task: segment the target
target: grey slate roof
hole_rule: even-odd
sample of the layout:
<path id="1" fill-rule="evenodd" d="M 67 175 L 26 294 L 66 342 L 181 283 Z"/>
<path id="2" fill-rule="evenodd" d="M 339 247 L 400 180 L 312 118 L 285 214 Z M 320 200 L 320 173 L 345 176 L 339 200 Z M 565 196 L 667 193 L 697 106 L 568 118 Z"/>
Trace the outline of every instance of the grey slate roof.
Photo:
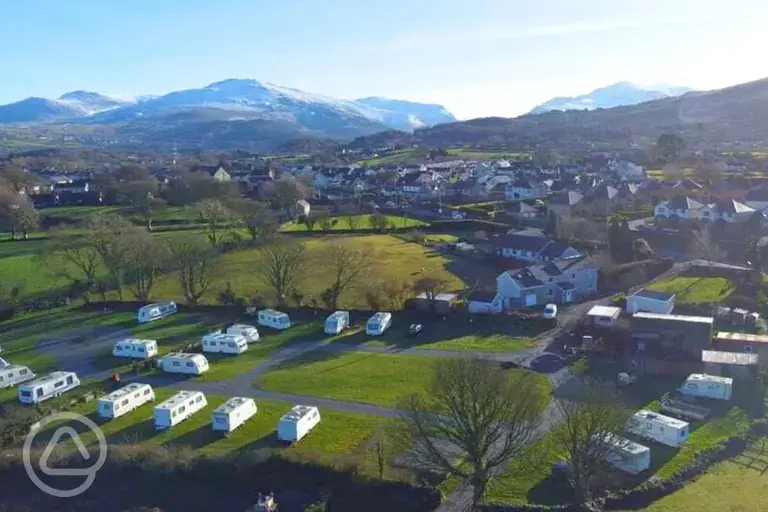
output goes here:
<path id="1" fill-rule="evenodd" d="M 550 204 L 561 205 L 573 206 L 577 204 L 583 200 L 583 196 L 580 192 L 576 191 L 568 191 L 568 192 L 555 195 L 550 198 L 549 201 Z"/>
<path id="2" fill-rule="evenodd" d="M 678 195 L 674 197 L 674 198 L 667 202 L 667 207 L 672 209 L 685 210 L 698 209 L 703 207 L 703 204 L 689 197 L 682 195 Z"/>

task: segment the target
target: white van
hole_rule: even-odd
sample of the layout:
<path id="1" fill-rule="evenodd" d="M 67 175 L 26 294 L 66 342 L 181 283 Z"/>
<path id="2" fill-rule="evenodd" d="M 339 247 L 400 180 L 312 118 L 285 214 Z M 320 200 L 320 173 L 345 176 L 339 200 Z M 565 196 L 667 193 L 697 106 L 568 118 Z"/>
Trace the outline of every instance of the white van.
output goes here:
<path id="1" fill-rule="evenodd" d="M 629 432 L 671 447 L 679 447 L 686 443 L 689 436 L 689 423 L 657 413 L 647 410 L 640 410 L 630 418 L 625 428 Z"/>
<path id="2" fill-rule="evenodd" d="M 381 335 L 390 327 L 392 320 L 392 315 L 388 312 L 377 312 L 369 318 L 366 324 L 366 335 Z"/>
<path id="3" fill-rule="evenodd" d="M 35 378 L 35 374 L 26 366 L 11 364 L 0 368 L 0 389 L 13 386 L 31 380 Z"/>
<path id="4" fill-rule="evenodd" d="M 257 407 L 255 402 L 252 398 L 234 397 L 228 400 L 213 411 L 212 418 L 212 429 L 215 431 L 230 433 L 236 429 L 257 413 Z"/>
<path id="5" fill-rule="evenodd" d="M 253 343 L 259 341 L 260 337 L 258 330 L 253 326 L 245 324 L 234 324 L 226 328 L 225 334 L 232 335 L 239 335 L 244 337 L 248 343 Z"/>
<path id="6" fill-rule="evenodd" d="M 702 374 L 691 374 L 679 388 L 680 394 L 696 397 L 724 400 L 730 400 L 732 395 L 733 379 L 725 377 Z"/>
<path id="7" fill-rule="evenodd" d="M 287 314 L 273 309 L 267 309 L 258 311 L 258 321 L 259 325 L 265 326 L 280 330 L 288 329 L 291 325 L 289 317 Z"/>
<path id="8" fill-rule="evenodd" d="M 120 357 L 142 359 L 148 359 L 154 357 L 158 354 L 157 344 L 156 340 L 145 340 L 139 339 L 127 338 L 121 340 L 116 343 L 113 349 L 113 356 Z"/>
<path id="9" fill-rule="evenodd" d="M 137 317 L 139 323 L 146 323 L 169 316 L 176 313 L 178 311 L 176 303 L 172 301 L 165 301 L 147 305 L 140 308 Z"/>
<path id="10" fill-rule="evenodd" d="M 158 405 L 154 409 L 154 425 L 156 430 L 164 430 L 174 426 L 195 414 L 207 406 L 207 401 L 203 392 L 182 390 L 167 400 Z"/>
<path id="11" fill-rule="evenodd" d="M 236 354 L 242 354 L 249 348 L 245 337 L 238 335 L 233 335 L 217 333 L 210 333 L 202 337 L 202 348 L 203 352 L 213 353 Z"/>
<path id="12" fill-rule="evenodd" d="M 78 377 L 74 372 L 58 371 L 43 377 L 21 385 L 18 389 L 18 398 L 19 402 L 29 404 L 36 404 L 48 399 L 56 397 L 79 386 L 80 382 Z"/>
<path id="13" fill-rule="evenodd" d="M 321 419 L 318 407 L 297 405 L 291 409 L 288 413 L 281 417 L 278 423 L 277 436 L 278 440 L 291 443 L 299 441 L 315 427 L 319 424 Z"/>
<path id="14" fill-rule="evenodd" d="M 338 334 L 348 327 L 350 322 L 348 311 L 336 311 L 327 317 L 324 328 L 325 334 L 332 335 Z"/>
<path id="15" fill-rule="evenodd" d="M 209 369 L 209 364 L 204 355 L 195 353 L 171 353 L 161 358 L 161 366 L 163 371 L 169 373 L 200 375 Z"/>
<path id="16" fill-rule="evenodd" d="M 148 402 L 154 401 L 155 395 L 151 386 L 147 384 L 137 383 L 131 383 L 98 399 L 98 413 L 101 418 L 112 419 L 116 418 L 133 410 Z"/>

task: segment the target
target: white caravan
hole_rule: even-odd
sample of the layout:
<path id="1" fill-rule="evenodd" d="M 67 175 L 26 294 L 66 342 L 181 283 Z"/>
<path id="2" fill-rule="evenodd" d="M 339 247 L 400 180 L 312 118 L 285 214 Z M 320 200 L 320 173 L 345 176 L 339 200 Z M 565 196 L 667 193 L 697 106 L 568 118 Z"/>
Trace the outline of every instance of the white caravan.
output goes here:
<path id="1" fill-rule="evenodd" d="M 252 398 L 234 397 L 228 400 L 213 411 L 212 418 L 212 429 L 215 431 L 230 433 L 236 429 L 257 413 L 257 407 L 255 402 Z"/>
<path id="2" fill-rule="evenodd" d="M 242 354 L 249 348 L 245 337 L 238 335 L 233 335 L 217 333 L 210 333 L 202 337 L 202 348 L 203 352 L 212 353 L 237 354 Z"/>
<path id="3" fill-rule="evenodd" d="M 646 438 L 671 447 L 679 447 L 686 443 L 689 436 L 689 423 L 684 421 L 666 416 L 647 410 L 640 410 L 632 416 L 625 427 L 627 431 L 641 437 Z"/>
<path id="4" fill-rule="evenodd" d="M 691 374 L 679 388 L 681 394 L 690 396 L 723 400 L 730 400 L 732 395 L 733 379 L 725 377 L 702 374 Z"/>
<path id="5" fill-rule="evenodd" d="M 207 406 L 207 401 L 204 394 L 198 391 L 194 391 L 182 390 L 167 400 L 158 405 L 154 409 L 154 425 L 156 430 L 164 430 L 174 426 L 195 414 Z"/>
<path id="6" fill-rule="evenodd" d="M 11 364 L 0 368 L 0 389 L 13 386 L 31 380 L 35 378 L 35 374 L 26 366 Z"/>
<path id="7" fill-rule="evenodd" d="M 289 316 L 285 313 L 277 311 L 273 309 L 266 309 L 258 311 L 258 321 L 259 325 L 265 326 L 280 330 L 288 329 L 291 326 Z"/>
<path id="8" fill-rule="evenodd" d="M 0 357 L 0 369 L 1 369 L 11 365 L 9 363 L 4 359 Z M 0 350 L 0 354 L 2 351 L 3 350 Z"/>
<path id="9" fill-rule="evenodd" d="M 324 328 L 325 334 L 332 335 L 339 334 L 350 325 L 349 311 L 336 311 L 327 317 Z"/>
<path id="10" fill-rule="evenodd" d="M 319 411 L 316 407 L 297 405 L 279 419 L 277 433 L 278 440 L 291 443 L 299 441 L 316 426 L 320 423 L 320 415 Z"/>
<path id="11" fill-rule="evenodd" d="M 195 353 L 171 353 L 161 358 L 161 364 L 163 372 L 173 373 L 199 375 L 203 373 L 209 369 L 209 364 L 204 355 Z"/>
<path id="12" fill-rule="evenodd" d="M 131 383 L 98 399 L 98 413 L 101 418 L 112 419 L 119 417 L 145 404 L 145 403 L 154 401 L 155 395 L 151 386 L 147 384 L 137 383 Z"/>
<path id="13" fill-rule="evenodd" d="M 608 450 L 605 459 L 608 464 L 620 470 L 633 474 L 638 474 L 650 468 L 651 462 L 651 456 L 649 448 L 625 438 L 610 433 L 606 433 L 595 440 L 608 446 Z"/>
<path id="14" fill-rule="evenodd" d="M 369 318 L 366 324 L 366 335 L 381 335 L 390 327 L 392 320 L 392 315 L 388 312 L 377 312 Z"/>
<path id="15" fill-rule="evenodd" d="M 225 329 L 225 334 L 232 335 L 239 335 L 244 337 L 248 343 L 253 343 L 259 341 L 260 337 L 258 330 L 253 326 L 245 324 L 234 324 Z"/>
<path id="16" fill-rule="evenodd" d="M 35 404 L 51 398 L 57 397 L 62 394 L 79 386 L 81 382 L 75 372 L 57 371 L 38 379 L 28 382 L 18 387 L 18 400 L 22 403 L 31 404 Z"/>
<path id="17" fill-rule="evenodd" d="M 145 340 L 139 339 L 127 338 L 121 340 L 116 343 L 113 349 L 113 356 L 118 357 L 141 359 L 148 359 L 156 356 L 158 353 L 157 341 L 153 340 Z"/>
<path id="18" fill-rule="evenodd" d="M 137 317 L 139 323 L 145 323 L 166 317 L 177 312 L 178 311 L 176 303 L 171 301 L 162 302 L 151 304 L 144 306 L 139 309 Z"/>

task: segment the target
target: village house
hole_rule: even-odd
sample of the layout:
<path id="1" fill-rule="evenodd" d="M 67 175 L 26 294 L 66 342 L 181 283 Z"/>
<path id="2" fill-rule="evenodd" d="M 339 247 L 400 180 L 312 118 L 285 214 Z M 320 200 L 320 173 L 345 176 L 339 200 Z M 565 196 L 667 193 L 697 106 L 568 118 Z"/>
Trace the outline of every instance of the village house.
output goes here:
<path id="1" fill-rule="evenodd" d="M 615 187 L 609 184 L 604 183 L 589 190 L 584 196 L 582 201 L 584 209 L 591 215 L 596 216 L 606 216 L 615 210 L 616 202 L 618 191 Z"/>
<path id="2" fill-rule="evenodd" d="M 757 210 L 734 200 L 722 200 L 712 204 L 703 206 L 700 211 L 700 217 L 702 221 L 724 221 L 728 223 L 743 223 L 748 221 Z"/>
<path id="3" fill-rule="evenodd" d="M 613 161 L 609 163 L 609 167 L 615 174 L 618 179 L 622 180 L 637 181 L 641 181 L 645 179 L 647 175 L 646 170 L 643 166 L 638 165 L 628 161 L 620 160 L 618 161 Z"/>
<path id="4" fill-rule="evenodd" d="M 538 215 L 538 210 L 537 208 L 522 201 L 512 203 L 505 207 L 504 213 L 509 216 L 518 221 L 530 220 L 536 218 Z"/>
<path id="5" fill-rule="evenodd" d="M 529 179 L 519 178 L 506 185 L 505 194 L 507 200 L 540 199 L 546 197 L 547 191 L 545 184 L 537 183 Z"/>
<path id="6" fill-rule="evenodd" d="M 581 193 L 577 191 L 569 191 L 557 194 L 549 198 L 547 202 L 547 213 L 566 217 L 576 215 L 582 213 L 582 203 L 583 197 Z"/>
<path id="7" fill-rule="evenodd" d="M 757 187 L 759 188 L 754 188 L 748 191 L 745 196 L 745 204 L 749 207 L 755 209 L 753 210 L 762 211 L 768 209 L 768 187 Z"/>
<path id="8" fill-rule="evenodd" d="M 542 263 L 558 259 L 579 256 L 578 250 L 563 242 L 553 241 L 538 229 L 531 228 L 522 230 L 510 232 L 492 241 L 501 256 L 533 263 Z"/>
<path id="9" fill-rule="evenodd" d="M 678 195 L 668 201 L 661 202 L 654 207 L 654 214 L 657 219 L 675 219 L 695 220 L 699 219 L 701 211 L 704 205 L 696 200 L 686 196 Z"/>
<path id="10" fill-rule="evenodd" d="M 231 181 L 231 176 L 227 170 L 221 165 L 211 166 L 197 165 L 199 166 L 194 166 L 189 170 L 194 173 L 200 173 L 205 174 L 211 177 L 211 179 L 217 182 L 227 182 Z"/>

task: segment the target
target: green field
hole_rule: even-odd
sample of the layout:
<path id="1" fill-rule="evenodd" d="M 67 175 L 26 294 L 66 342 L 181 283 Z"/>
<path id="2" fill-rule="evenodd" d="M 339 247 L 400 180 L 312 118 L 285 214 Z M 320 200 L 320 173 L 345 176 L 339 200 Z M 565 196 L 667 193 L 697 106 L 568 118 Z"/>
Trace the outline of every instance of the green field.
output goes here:
<path id="1" fill-rule="evenodd" d="M 525 158 L 531 155 L 527 153 L 515 152 L 508 152 L 496 150 L 486 150 L 479 148 L 449 148 L 448 151 L 449 155 L 462 159 L 481 160 L 514 159 Z"/>
<path id="2" fill-rule="evenodd" d="M 661 281 L 654 283 L 647 288 L 676 294 L 676 304 L 692 304 L 713 302 L 717 303 L 725 301 L 733 291 L 733 287 L 728 279 L 716 277 L 710 277 L 706 278 L 698 277 L 677 277 L 672 279 Z"/>
<path id="3" fill-rule="evenodd" d="M 418 220 L 400 216 L 386 215 L 389 226 L 393 226 L 397 228 L 417 228 L 426 226 L 426 223 Z M 372 229 L 370 222 L 371 215 L 365 214 L 352 216 L 356 219 L 356 224 L 355 229 L 360 230 L 368 230 Z M 349 224 L 348 216 L 333 216 L 332 219 L 336 221 L 331 229 L 332 231 L 352 229 Z M 291 222 L 281 227 L 281 231 L 288 232 L 307 232 L 307 226 L 303 223 Z M 321 233 L 322 231 L 320 224 L 316 223 L 313 228 L 313 232 Z"/>
<path id="4" fill-rule="evenodd" d="M 365 165 L 371 167 L 375 167 L 388 164 L 402 163 L 416 157 L 424 152 L 417 149 L 403 149 L 390 152 L 383 156 L 358 161 L 356 165 Z"/>

